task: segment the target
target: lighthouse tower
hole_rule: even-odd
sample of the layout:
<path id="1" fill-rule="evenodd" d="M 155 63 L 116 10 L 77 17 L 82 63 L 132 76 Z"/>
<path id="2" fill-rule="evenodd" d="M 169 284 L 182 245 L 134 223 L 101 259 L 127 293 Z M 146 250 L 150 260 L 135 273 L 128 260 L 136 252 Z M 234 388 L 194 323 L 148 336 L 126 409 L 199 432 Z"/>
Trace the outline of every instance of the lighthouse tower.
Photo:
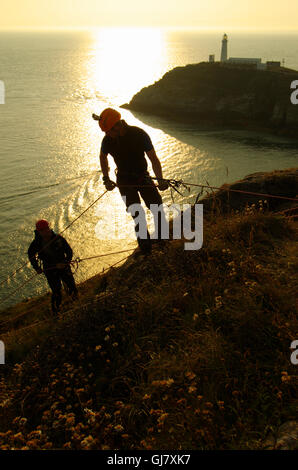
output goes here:
<path id="1" fill-rule="evenodd" d="M 221 62 L 227 61 L 228 54 L 227 53 L 228 38 L 227 34 L 224 34 L 222 41 L 221 58 Z"/>

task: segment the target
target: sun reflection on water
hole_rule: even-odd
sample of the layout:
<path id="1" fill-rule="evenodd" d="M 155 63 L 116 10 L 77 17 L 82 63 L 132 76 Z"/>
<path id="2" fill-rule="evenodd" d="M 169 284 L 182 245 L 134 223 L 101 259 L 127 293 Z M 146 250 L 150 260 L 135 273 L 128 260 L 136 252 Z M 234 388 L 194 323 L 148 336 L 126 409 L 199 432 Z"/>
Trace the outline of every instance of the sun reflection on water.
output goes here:
<path id="1" fill-rule="evenodd" d="M 94 88 L 112 104 L 116 102 L 120 105 L 130 100 L 133 95 L 143 87 L 150 84 L 159 79 L 166 70 L 167 64 L 167 53 L 166 42 L 163 30 L 144 28 L 124 28 L 104 28 L 98 30 L 93 33 L 94 42 L 91 52 L 91 59 L 88 65 L 90 70 Z"/>

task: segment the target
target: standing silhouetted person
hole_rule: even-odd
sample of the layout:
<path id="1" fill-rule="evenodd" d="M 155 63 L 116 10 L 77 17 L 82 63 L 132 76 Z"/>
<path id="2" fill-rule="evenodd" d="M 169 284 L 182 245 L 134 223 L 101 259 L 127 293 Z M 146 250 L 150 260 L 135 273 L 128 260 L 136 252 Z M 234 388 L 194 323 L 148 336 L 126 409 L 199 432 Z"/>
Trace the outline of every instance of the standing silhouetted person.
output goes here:
<path id="1" fill-rule="evenodd" d="M 107 157 L 109 153 L 113 157 L 117 167 L 117 185 L 121 195 L 126 205 L 127 211 L 130 212 L 135 222 L 135 229 L 137 233 L 137 239 L 140 249 L 143 254 L 149 254 L 151 251 L 151 240 L 147 228 L 145 212 L 141 205 L 140 195 L 154 216 L 153 205 L 161 207 L 161 211 L 155 216 L 156 230 L 158 240 L 161 241 L 161 230 L 162 220 L 166 218 L 162 208 L 162 199 L 157 189 L 162 191 L 168 189 L 168 183 L 163 180 L 162 168 L 149 135 L 142 129 L 136 126 L 128 125 L 125 121 L 121 119 L 121 114 L 117 111 L 108 107 L 98 116 L 93 114 L 93 118 L 98 121 L 100 129 L 106 134 L 102 141 L 100 155 L 100 160 L 103 177 L 103 182 L 107 190 L 114 190 L 115 184 L 109 177 L 109 169 Z M 153 170 L 159 182 L 158 189 L 151 179 L 147 170 L 147 162 L 145 152 L 151 162 Z M 143 227 L 144 236 L 140 236 L 139 220 Z M 136 215 L 135 207 L 137 207 L 138 217 Z"/>
<path id="2" fill-rule="evenodd" d="M 47 279 L 49 286 L 52 291 L 52 312 L 58 313 L 62 298 L 61 291 L 61 280 L 66 286 L 69 294 L 76 298 L 78 293 L 73 275 L 69 264 L 72 259 L 73 252 L 69 244 L 61 235 L 57 235 L 54 231 L 50 229 L 49 224 L 46 220 L 39 220 L 36 224 L 35 237 L 28 249 L 28 256 L 32 266 L 38 274 L 44 273 Z M 42 261 L 42 269 L 39 264 L 38 260 Z"/>

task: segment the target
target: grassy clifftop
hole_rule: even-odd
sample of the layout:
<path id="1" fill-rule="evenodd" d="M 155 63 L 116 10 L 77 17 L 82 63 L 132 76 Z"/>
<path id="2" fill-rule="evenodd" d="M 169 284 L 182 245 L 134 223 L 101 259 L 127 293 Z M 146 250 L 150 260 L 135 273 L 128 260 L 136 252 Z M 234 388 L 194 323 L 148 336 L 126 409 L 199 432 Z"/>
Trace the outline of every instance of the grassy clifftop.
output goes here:
<path id="1" fill-rule="evenodd" d="M 264 448 L 267 432 L 294 418 L 297 411 L 297 367 L 290 363 L 290 343 L 297 338 L 297 313 L 295 309 L 295 288 L 297 284 L 297 222 L 267 208 L 263 202 L 247 206 L 242 210 L 221 214 L 222 205 L 214 205 L 204 220 L 204 243 L 201 251 L 184 251 L 183 241 L 172 241 L 164 251 L 155 248 L 151 258 L 143 260 L 131 258 L 119 268 L 110 270 L 105 276 L 96 276 L 82 285 L 80 303 L 69 307 L 62 318 L 35 325 L 36 318 L 45 315 L 45 299 L 40 298 L 18 307 L 18 315 L 28 307 L 27 329 L 17 330 L 25 325 L 12 323 L 1 335 L 7 346 L 7 366 L 1 366 L 2 378 L 0 388 L 0 448 L 49 449 L 53 448 L 80 449 L 251 449 Z M 6 311 L 6 319 L 13 314 Z"/>

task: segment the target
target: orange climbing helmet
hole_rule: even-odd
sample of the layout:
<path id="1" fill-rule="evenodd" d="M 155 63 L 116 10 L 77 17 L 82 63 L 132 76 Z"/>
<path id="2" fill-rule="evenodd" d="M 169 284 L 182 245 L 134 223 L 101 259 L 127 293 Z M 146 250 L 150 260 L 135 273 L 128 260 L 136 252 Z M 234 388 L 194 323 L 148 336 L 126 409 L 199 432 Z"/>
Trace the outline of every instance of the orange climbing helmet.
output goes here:
<path id="1" fill-rule="evenodd" d="M 121 120 L 121 114 L 117 111 L 111 108 L 107 108 L 103 110 L 98 119 L 100 128 L 104 132 L 108 132 L 117 122 Z"/>
<path id="2" fill-rule="evenodd" d="M 36 221 L 36 230 L 39 231 L 46 229 L 49 229 L 49 222 L 47 220 L 43 219 Z"/>

